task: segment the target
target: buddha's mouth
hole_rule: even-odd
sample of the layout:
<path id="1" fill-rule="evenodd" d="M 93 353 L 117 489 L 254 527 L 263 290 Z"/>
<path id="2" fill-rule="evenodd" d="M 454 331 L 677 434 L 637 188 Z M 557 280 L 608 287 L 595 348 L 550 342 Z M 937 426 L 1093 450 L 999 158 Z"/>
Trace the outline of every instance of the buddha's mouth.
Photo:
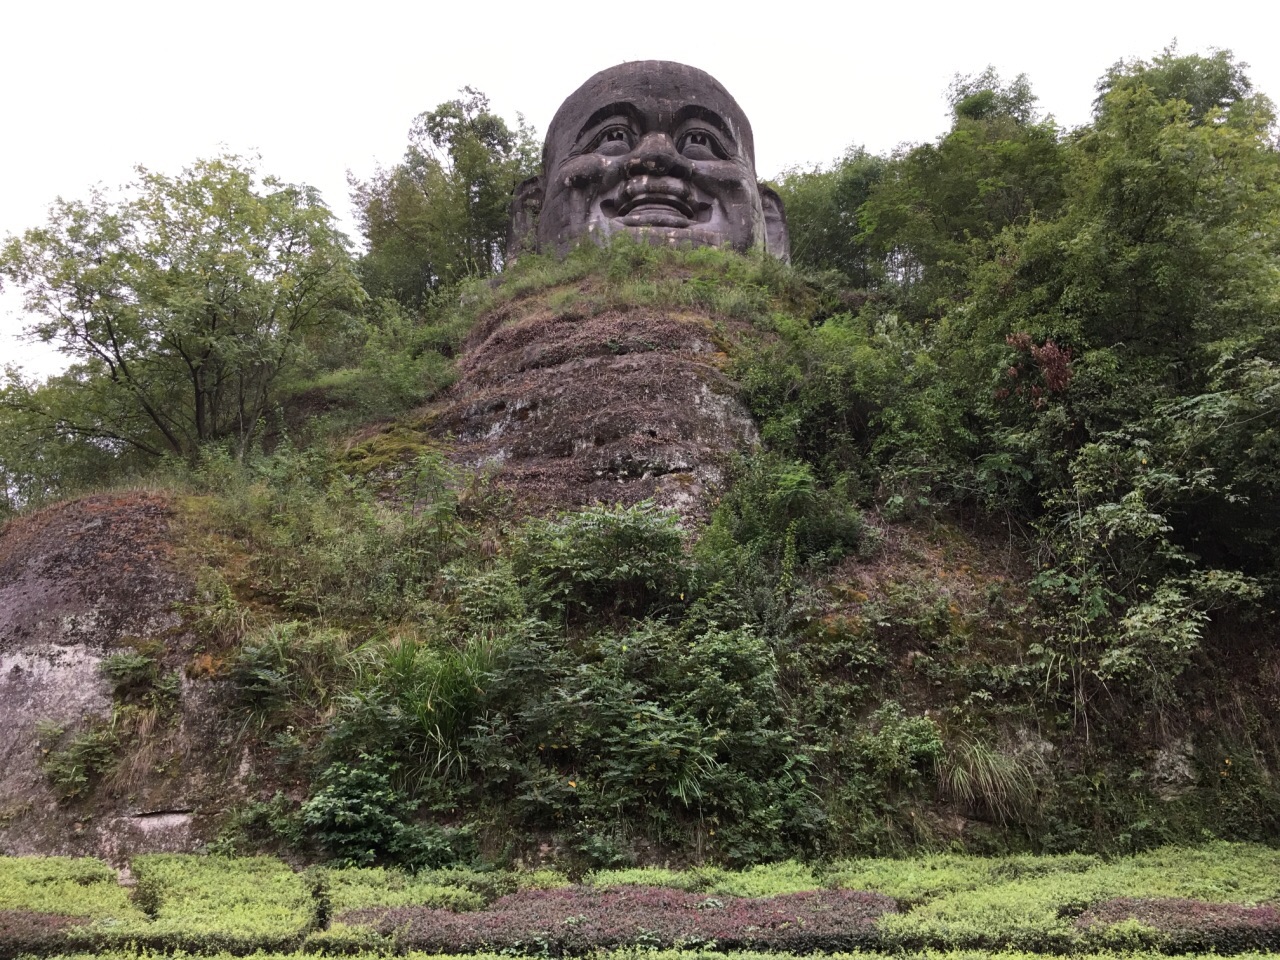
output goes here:
<path id="1" fill-rule="evenodd" d="M 663 216 L 669 217 L 675 215 L 689 221 L 694 220 L 694 212 L 690 204 L 680 197 L 666 192 L 642 192 L 628 198 L 617 208 L 615 216 L 621 218 Z"/>
<path id="2" fill-rule="evenodd" d="M 612 197 L 601 202 L 601 212 L 609 218 L 618 220 L 626 227 L 660 227 L 681 229 L 705 222 L 710 218 L 712 204 L 698 201 L 686 183 L 674 178 L 642 178 L 626 183 L 619 192 L 620 196 Z"/>

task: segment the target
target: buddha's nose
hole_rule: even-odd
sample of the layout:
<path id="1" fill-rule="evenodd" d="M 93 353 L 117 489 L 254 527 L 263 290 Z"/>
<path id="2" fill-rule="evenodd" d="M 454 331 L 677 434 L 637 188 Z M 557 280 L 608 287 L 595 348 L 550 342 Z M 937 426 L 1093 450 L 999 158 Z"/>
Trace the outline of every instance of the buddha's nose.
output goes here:
<path id="1" fill-rule="evenodd" d="M 628 157 L 625 168 L 628 176 L 669 176 L 687 179 L 691 177 L 693 172 L 692 163 L 677 151 L 671 138 L 664 133 L 652 132 L 643 137 Z"/>

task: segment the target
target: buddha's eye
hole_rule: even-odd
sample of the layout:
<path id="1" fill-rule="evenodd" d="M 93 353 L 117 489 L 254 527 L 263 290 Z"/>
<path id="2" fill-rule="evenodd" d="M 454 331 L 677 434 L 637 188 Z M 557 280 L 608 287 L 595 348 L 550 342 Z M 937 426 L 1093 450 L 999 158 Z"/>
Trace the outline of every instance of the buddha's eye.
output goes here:
<path id="1" fill-rule="evenodd" d="M 592 148 L 592 152 L 613 156 L 620 156 L 630 152 L 634 144 L 634 136 L 631 130 L 624 126 L 614 125 L 606 128 L 597 135 Z"/>
<path id="2" fill-rule="evenodd" d="M 680 139 L 679 151 L 686 157 L 695 160 L 707 160 L 724 159 L 726 155 L 724 149 L 714 134 L 704 130 L 694 130 L 686 133 Z"/>

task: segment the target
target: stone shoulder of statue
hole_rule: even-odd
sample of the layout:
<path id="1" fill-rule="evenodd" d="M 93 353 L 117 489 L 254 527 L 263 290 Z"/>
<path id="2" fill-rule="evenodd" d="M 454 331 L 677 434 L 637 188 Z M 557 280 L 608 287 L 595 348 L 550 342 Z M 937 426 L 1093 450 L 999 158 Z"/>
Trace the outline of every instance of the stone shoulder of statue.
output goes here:
<path id="1" fill-rule="evenodd" d="M 522 183 L 515 192 L 508 242 L 509 258 L 526 249 L 564 252 L 586 237 L 601 241 L 624 232 L 661 244 L 730 247 L 744 252 L 760 246 L 783 261 L 790 257 L 785 216 L 778 194 L 757 182 L 752 129 L 740 106 L 717 80 L 697 68 L 664 61 L 641 61 L 622 64 L 596 74 L 564 101 L 550 124 L 544 147 L 541 174 Z"/>

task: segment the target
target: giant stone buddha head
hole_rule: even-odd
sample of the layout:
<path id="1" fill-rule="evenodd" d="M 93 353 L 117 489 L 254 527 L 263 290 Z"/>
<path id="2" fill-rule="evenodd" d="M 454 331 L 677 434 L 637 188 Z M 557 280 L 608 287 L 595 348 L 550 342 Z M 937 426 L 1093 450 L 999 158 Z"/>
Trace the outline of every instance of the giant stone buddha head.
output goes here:
<path id="1" fill-rule="evenodd" d="M 624 63 L 593 75 L 562 104 L 549 126 L 543 152 L 542 173 L 517 187 L 509 239 L 509 256 L 526 249 L 563 252 L 587 237 L 602 241 L 620 232 L 662 243 L 731 247 L 743 252 L 759 246 L 778 258 L 788 259 L 789 249 L 785 219 L 778 194 L 756 182 L 752 128 L 738 104 L 718 81 L 699 69 L 663 60 Z"/>

